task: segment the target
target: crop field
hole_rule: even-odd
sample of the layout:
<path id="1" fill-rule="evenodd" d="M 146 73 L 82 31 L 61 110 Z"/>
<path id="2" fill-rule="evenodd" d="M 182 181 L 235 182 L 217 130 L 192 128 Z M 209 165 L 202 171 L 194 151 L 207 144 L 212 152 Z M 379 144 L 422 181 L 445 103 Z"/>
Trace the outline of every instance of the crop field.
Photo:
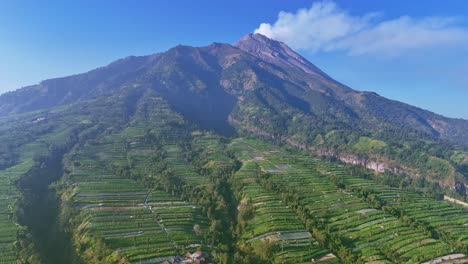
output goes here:
<path id="1" fill-rule="evenodd" d="M 21 231 L 23 228 L 15 223 L 12 218 L 14 208 L 14 204 L 19 195 L 16 187 L 15 182 L 20 176 L 29 170 L 32 165 L 32 161 L 24 161 L 17 165 L 0 171 L 0 206 L 1 210 L 0 215 L 0 263 L 16 263 L 16 253 L 13 247 L 13 243 L 17 240 L 17 232 Z"/>
<path id="2" fill-rule="evenodd" d="M 152 214 L 145 208 L 123 209 L 112 208 L 112 209 L 93 210 L 92 212 L 88 212 L 90 219 L 89 229 L 96 234 L 103 238 L 108 247 L 115 251 L 123 253 L 132 262 L 150 259 L 169 259 L 176 254 L 163 232 L 157 225 L 156 221 Z"/>
<path id="3" fill-rule="evenodd" d="M 66 174 L 63 180 L 69 185 L 65 194 L 76 214 L 73 220 L 79 220 L 73 235 L 76 248 L 89 239 L 105 245 L 104 249 L 126 258 L 131 263 L 159 263 L 203 247 L 213 251 L 221 250 L 221 246 L 212 245 L 217 221 L 213 212 L 223 215 L 216 207 L 222 207 L 228 196 L 219 198 L 226 191 L 232 191 L 238 212 L 251 207 L 243 227 L 232 225 L 232 233 L 239 231 L 233 237 L 233 247 L 244 247 L 258 255 L 266 248 L 272 253 L 271 260 L 275 263 L 338 263 L 340 251 L 348 250 L 362 261 L 370 263 L 420 263 L 455 256 L 461 261 L 465 260 L 468 240 L 468 213 L 466 208 L 444 201 L 439 201 L 416 192 L 386 186 L 350 173 L 341 165 L 314 159 L 305 153 L 286 149 L 251 139 L 234 139 L 230 141 L 209 132 L 193 131 L 189 133 L 173 130 L 162 120 L 156 118 L 150 128 L 133 120 L 125 129 L 117 126 L 104 130 L 85 125 L 90 122 L 78 116 L 63 121 L 57 111 L 56 124 L 50 126 L 44 121 L 36 123 L 40 114 L 31 115 L 29 125 L 42 132 L 30 136 L 25 128 L 24 140 L 18 143 L 16 161 L 0 170 L 0 263 L 16 263 L 18 252 L 15 242 L 26 229 L 14 222 L 15 203 L 21 194 L 17 187 L 17 180 L 31 169 L 37 156 L 47 153 L 51 146 L 65 144 L 73 133 L 81 133 L 76 139 L 79 143 L 65 156 Z M 0 139 L 6 142 L 15 140 L 4 124 L 21 127 L 14 119 L 11 123 L 0 120 Z M 324 242 L 323 233 L 329 241 L 344 246 L 337 249 Z M 100 132 L 84 140 L 79 137 L 93 130 Z M 363 190 L 372 195 L 363 197 Z M 178 184 L 179 190 L 170 189 Z"/>
<path id="4" fill-rule="evenodd" d="M 206 218 L 203 214 L 200 208 L 192 204 L 170 196 L 165 192 L 155 190 L 151 192 L 145 204 L 150 208 L 152 213 L 163 228 L 170 238 L 174 240 L 178 248 L 183 252 L 185 248 L 195 248 L 203 244 L 203 236 L 208 227 L 208 222 Z"/>
<path id="5" fill-rule="evenodd" d="M 308 263 L 313 259 L 319 259 L 330 252 L 319 245 L 311 236 L 310 232 L 305 229 L 304 224 L 300 221 L 291 208 L 283 203 L 277 194 L 266 190 L 261 185 L 256 182 L 254 165 L 255 157 L 251 156 L 247 152 L 243 152 L 239 157 L 243 162 L 243 166 L 236 174 L 235 179 L 242 184 L 242 190 L 240 194 L 242 198 L 240 206 L 252 206 L 254 211 L 253 218 L 249 220 L 242 236 L 243 240 L 254 247 L 258 247 L 262 243 L 269 243 L 275 246 L 274 255 L 274 263 Z M 323 263 L 338 263 L 336 256 L 322 262 Z M 235 144 L 232 148 L 236 148 Z"/>
<path id="6" fill-rule="evenodd" d="M 388 205 L 399 209 L 407 217 L 429 228 L 433 229 L 439 233 L 449 237 L 454 241 L 468 244 L 468 218 L 466 208 L 461 207 L 445 201 L 438 201 L 414 192 L 405 191 L 375 183 L 370 180 L 353 177 L 342 170 L 342 168 L 330 163 L 323 163 L 319 165 L 324 168 L 328 173 L 335 175 L 342 179 L 344 184 L 351 189 L 363 188 L 368 190 L 377 195 L 378 199 L 382 200 Z"/>
<path id="7" fill-rule="evenodd" d="M 206 184 L 206 178 L 196 172 L 191 164 L 184 160 L 183 151 L 179 145 L 173 144 L 167 144 L 169 145 L 164 145 L 163 149 L 167 156 L 166 160 L 169 164 L 174 174 L 181 178 L 187 182 L 196 185 L 201 185 Z"/>
<path id="8" fill-rule="evenodd" d="M 218 136 L 213 135 L 209 133 L 206 133 L 201 136 L 196 136 L 193 141 L 192 148 L 196 150 L 203 151 L 209 159 L 211 161 L 210 165 L 214 167 L 221 167 L 231 162 L 231 161 L 226 155 L 224 151 L 225 145 Z"/>
<path id="9" fill-rule="evenodd" d="M 73 170 L 69 177 L 74 188 L 73 202 L 86 221 L 82 223 L 85 230 L 93 235 L 103 239 L 106 245 L 115 252 L 119 252 L 126 256 L 130 262 L 140 263 L 160 263 L 173 257 L 182 255 L 187 251 L 191 251 L 203 244 L 205 232 L 208 228 L 209 223 L 199 207 L 175 197 L 164 191 L 145 189 L 135 181 L 124 175 L 117 175 L 111 168 L 127 166 L 131 162 L 131 174 L 136 175 L 144 173 L 152 174 L 151 155 L 154 151 L 150 145 L 141 143 L 141 136 L 145 129 L 135 127 L 131 127 L 119 133 L 104 136 L 94 143 L 87 143 L 79 148 L 72 154 Z M 171 167 L 176 175 L 193 182 L 199 183 L 200 176 L 182 158 L 179 145 L 163 145 L 163 150 Z"/>
<path id="10" fill-rule="evenodd" d="M 431 259 L 453 253 L 453 247 L 441 239 L 433 238 L 430 233 L 422 229 L 416 228 L 398 218 L 372 206 L 354 193 L 337 188 L 323 172 L 329 170 L 336 170 L 337 166 L 326 168 L 327 163 L 317 162 L 302 154 L 294 152 L 290 152 L 252 140 L 239 139 L 234 141 L 233 146 L 238 151 L 259 165 L 263 171 L 270 172 L 272 182 L 284 193 L 294 193 L 300 204 L 306 208 L 315 218 L 326 226 L 328 233 L 345 241 L 345 246 L 361 256 L 365 261 L 386 263 L 387 262 L 418 262 Z M 414 217 L 419 216 L 436 219 L 441 215 L 437 211 L 439 207 L 454 213 L 451 229 L 462 230 L 467 218 L 467 213 L 446 203 L 433 200 L 432 205 L 435 211 L 428 211 L 416 209 L 419 204 L 400 204 L 408 207 L 404 210 L 413 211 Z M 464 235 L 457 234 L 457 239 L 463 239 Z M 422 198 L 420 206 L 427 204 Z M 435 225 L 444 223 L 444 221 L 436 221 Z"/>
<path id="11" fill-rule="evenodd" d="M 36 155 L 46 154 L 47 150 L 47 145 L 53 143 L 63 143 L 64 139 L 58 136 L 56 140 L 49 140 L 51 135 L 65 134 L 64 127 L 57 127 L 49 131 L 50 135 L 31 136 L 26 140 L 18 133 L 11 133 L 12 127 L 20 127 L 25 126 L 24 120 L 17 120 L 13 117 L 9 119 L 2 119 L 0 127 L 0 140 L 4 143 L 12 143 L 21 140 L 17 145 L 21 145 L 13 152 L 18 155 L 14 164 L 0 171 L 0 263 L 17 263 L 17 251 L 13 243 L 18 240 L 18 234 L 23 233 L 25 228 L 14 221 L 15 205 L 20 195 L 17 185 L 17 181 L 32 168 L 34 164 L 33 157 Z M 37 118 L 36 114 L 27 117 L 32 120 Z M 32 128 L 25 128 L 24 131 L 27 131 Z M 25 124 L 31 127 L 31 124 Z"/>

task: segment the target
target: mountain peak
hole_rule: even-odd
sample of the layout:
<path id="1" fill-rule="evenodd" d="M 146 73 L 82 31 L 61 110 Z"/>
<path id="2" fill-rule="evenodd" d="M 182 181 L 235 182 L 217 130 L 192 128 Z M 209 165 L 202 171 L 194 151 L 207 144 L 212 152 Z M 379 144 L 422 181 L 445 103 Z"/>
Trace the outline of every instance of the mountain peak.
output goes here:
<path id="1" fill-rule="evenodd" d="M 282 42 L 270 38 L 264 35 L 257 33 L 249 33 L 233 44 L 236 47 L 256 57 L 276 65 L 297 68 L 307 73 L 315 75 L 320 75 L 328 78 L 329 77 L 314 65 L 294 51 L 289 46 Z"/>
<path id="2" fill-rule="evenodd" d="M 265 42 L 263 43 L 272 42 L 279 42 L 268 37 L 262 34 L 258 33 L 250 33 L 244 36 L 235 43 L 234 45 L 237 45 L 237 43 L 248 42 L 256 41 L 257 42 Z"/>

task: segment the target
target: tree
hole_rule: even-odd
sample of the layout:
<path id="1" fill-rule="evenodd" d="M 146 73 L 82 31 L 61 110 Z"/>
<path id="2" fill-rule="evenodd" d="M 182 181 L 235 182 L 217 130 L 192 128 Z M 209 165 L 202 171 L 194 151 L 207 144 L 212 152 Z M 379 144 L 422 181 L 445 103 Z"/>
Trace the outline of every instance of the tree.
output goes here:
<path id="1" fill-rule="evenodd" d="M 203 232 L 202 231 L 200 225 L 196 224 L 193 226 L 194 231 L 197 236 L 201 236 Z"/>

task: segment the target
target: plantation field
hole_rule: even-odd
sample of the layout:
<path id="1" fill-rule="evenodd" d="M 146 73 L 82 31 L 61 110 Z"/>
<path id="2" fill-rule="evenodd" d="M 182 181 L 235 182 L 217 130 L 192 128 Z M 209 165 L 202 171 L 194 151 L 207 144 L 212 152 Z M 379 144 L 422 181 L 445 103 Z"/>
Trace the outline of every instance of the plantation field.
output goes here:
<path id="1" fill-rule="evenodd" d="M 32 165 L 32 162 L 26 160 L 21 163 L 12 167 L 0 171 L 0 225 L 0 263 L 16 263 L 16 253 L 13 247 L 14 242 L 17 240 L 17 232 L 21 232 L 23 228 L 13 221 L 14 206 L 19 194 L 15 184 L 15 181 L 23 174 L 27 172 Z"/>
<path id="2" fill-rule="evenodd" d="M 364 189 L 376 195 L 376 197 L 386 205 L 390 206 L 399 210 L 406 217 L 430 229 L 435 231 L 441 235 L 448 237 L 453 241 L 459 242 L 459 245 L 468 244 L 468 221 L 467 210 L 461 206 L 455 205 L 446 201 L 438 201 L 432 198 L 423 196 L 423 195 L 378 184 L 370 180 L 354 177 L 345 172 L 339 167 L 333 164 L 328 163 L 324 163 L 319 166 L 330 175 L 335 175 L 341 179 L 345 185 L 354 190 Z"/>
<path id="3" fill-rule="evenodd" d="M 338 188 L 331 180 L 327 172 L 336 173 L 338 166 L 316 161 L 303 154 L 287 151 L 252 140 L 237 139 L 231 146 L 246 159 L 259 165 L 262 171 L 269 173 L 269 184 L 274 185 L 279 193 L 290 194 L 289 200 L 308 211 L 321 224 L 326 228 L 326 233 L 340 239 L 347 248 L 367 262 L 389 262 L 402 263 L 407 262 L 416 263 L 453 253 L 455 246 L 442 239 L 433 237 L 431 233 L 422 228 L 417 228 L 405 221 L 378 208 L 374 208 L 370 203 L 351 191 Z M 465 242 L 467 212 L 452 206 L 445 202 L 433 200 L 428 204 L 429 198 L 422 198 L 415 194 L 405 194 L 405 197 L 419 198 L 420 203 L 400 203 L 404 211 L 412 212 L 410 217 L 417 217 L 423 221 L 432 217 L 436 221 L 430 222 L 429 227 L 445 228 L 458 231 L 453 236 L 458 241 Z M 440 219 L 441 212 L 446 211 L 453 214 L 453 219 Z M 347 176 L 349 182 L 357 177 Z M 387 195 L 382 191 L 383 197 L 393 197 Z M 385 186 L 379 186 L 383 190 Z"/>
<path id="4" fill-rule="evenodd" d="M 30 170 L 34 164 L 34 157 L 48 153 L 47 152 L 49 144 L 63 144 L 65 140 L 64 136 L 70 127 L 65 128 L 66 125 L 48 128 L 48 134 L 39 134 L 31 135 L 35 129 L 42 130 L 45 125 L 37 123 L 35 127 L 23 119 L 36 120 L 39 115 L 34 113 L 17 117 L 3 118 L 0 122 L 0 140 L 5 144 L 18 143 L 17 149 L 9 151 L 9 155 L 16 155 L 16 159 L 14 163 L 0 171 L 0 263 L 17 263 L 17 258 L 18 252 L 14 245 L 18 240 L 18 236 L 24 234 L 25 228 L 17 223 L 14 219 L 17 201 L 21 194 L 17 186 L 18 180 Z M 20 133 L 11 132 L 20 127 L 26 127 L 21 131 L 29 136 L 25 137 Z"/>
<path id="5" fill-rule="evenodd" d="M 242 235 L 243 240 L 254 247 L 260 247 L 263 242 L 274 248 L 274 256 L 273 263 L 308 263 L 313 259 L 319 259 L 330 252 L 318 244 L 319 243 L 312 238 L 310 232 L 306 230 L 303 224 L 288 205 L 284 204 L 276 193 L 267 190 L 256 182 L 254 161 L 254 157 L 249 156 L 248 153 L 242 153 L 239 157 L 243 162 L 241 169 L 235 174 L 235 180 L 241 183 L 242 189 L 240 194 L 242 200 L 239 206 L 244 207 L 249 206 L 253 208 L 253 217 L 247 221 L 247 225 Z M 333 257 L 321 263 L 338 263 L 337 257 Z"/>
<path id="6" fill-rule="evenodd" d="M 144 174 L 155 173 L 151 159 L 152 154 L 157 151 L 147 144 L 141 142 L 144 129 L 137 127 L 130 127 L 119 133 L 104 136 L 94 143 L 87 143 L 72 154 L 73 172 L 68 176 L 74 187 L 73 202 L 85 221 L 81 224 L 83 228 L 80 235 L 89 234 L 102 239 L 106 245 L 116 253 L 122 253 L 130 262 L 141 263 L 159 263 L 193 250 L 203 244 L 204 234 L 208 227 L 208 221 L 199 207 L 175 197 L 164 191 L 144 188 L 131 178 Z M 170 144 L 163 147 L 167 163 L 171 165 L 174 173 L 188 181 L 199 183 L 200 176 L 188 165 L 181 161 L 180 152 L 177 145 Z M 130 174 L 116 175 L 116 168 L 123 168 L 127 166 L 131 167 Z"/>
<path id="7" fill-rule="evenodd" d="M 183 151 L 179 145 L 173 144 L 167 144 L 169 145 L 164 145 L 163 149 L 167 156 L 166 161 L 168 162 L 173 173 L 187 182 L 191 183 L 195 185 L 201 185 L 206 184 L 206 178 L 200 175 L 196 172 L 191 164 L 185 161 L 183 155 Z"/>
<path id="8" fill-rule="evenodd" d="M 458 263 L 466 260 L 468 237 L 468 213 L 466 208 L 444 201 L 439 201 L 418 192 L 387 186 L 353 173 L 345 166 L 312 158 L 306 153 L 271 145 L 257 140 L 240 138 L 229 140 L 210 132 L 191 129 L 162 103 L 154 98 L 160 105 L 147 114 L 144 106 L 135 110 L 135 114 L 124 126 L 111 118 L 106 125 L 92 125 L 96 122 L 78 114 L 65 119 L 60 109 L 46 117 L 41 113 L 34 113 L 27 117 L 27 123 L 22 119 L 0 120 L 0 138 L 5 142 L 14 142 L 16 147 L 12 153 L 10 145 L 2 145 L 0 179 L 0 263 L 16 263 L 21 247 L 19 240 L 29 230 L 15 223 L 16 202 L 21 195 L 17 181 L 29 172 L 39 157 L 50 154 L 53 147 L 64 146 L 64 177 L 53 185 L 62 194 L 64 215 L 72 217 L 66 220 L 73 225 L 73 245 L 78 253 L 86 258 L 104 252 L 102 262 L 159 263 L 202 249 L 219 259 L 229 259 L 231 252 L 253 254 L 267 262 L 278 263 L 337 263 L 341 262 L 398 263 L 447 262 L 449 257 L 457 257 Z M 362 138 L 355 147 L 364 151 L 369 148 L 377 149 L 380 143 Z M 17 135 L 10 132 L 13 126 Z M 148 118 L 153 121 L 139 122 Z"/>

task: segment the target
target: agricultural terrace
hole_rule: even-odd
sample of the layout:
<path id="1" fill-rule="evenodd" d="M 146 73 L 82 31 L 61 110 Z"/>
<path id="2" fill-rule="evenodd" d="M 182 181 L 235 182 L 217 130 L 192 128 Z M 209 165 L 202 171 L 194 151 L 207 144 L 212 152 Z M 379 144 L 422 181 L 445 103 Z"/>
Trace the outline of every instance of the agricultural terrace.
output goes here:
<path id="1" fill-rule="evenodd" d="M 466 208 L 446 201 L 439 201 L 415 192 L 407 191 L 375 183 L 374 181 L 353 176 L 349 173 L 345 172 L 343 168 L 338 165 L 330 163 L 322 163 L 318 166 L 325 174 L 334 176 L 341 181 L 347 188 L 355 193 L 364 192 L 370 193 L 375 196 L 378 201 L 385 206 L 388 211 L 393 212 L 409 222 L 413 222 L 434 232 L 455 247 L 466 248 L 468 244 L 468 213 Z"/>
<path id="2" fill-rule="evenodd" d="M 318 260 L 324 258 L 322 263 L 338 263 L 338 259 L 332 255 L 315 240 L 311 236 L 310 232 L 305 229 L 304 225 L 298 218 L 290 207 L 282 202 L 277 193 L 268 191 L 257 182 L 255 162 L 261 158 L 249 155 L 253 153 L 237 149 L 238 145 L 235 142 L 231 147 L 232 150 L 240 150 L 238 158 L 242 160 L 243 164 L 240 170 L 235 174 L 235 180 L 242 187 L 239 196 L 241 200 L 239 207 L 240 214 L 248 214 L 247 209 L 251 211 L 249 216 L 245 219 L 246 225 L 243 229 L 241 238 L 243 242 L 251 245 L 257 254 L 261 254 L 267 244 L 268 250 L 272 251 L 274 263 L 309 263 L 313 259 Z M 323 257 L 328 256 L 327 260 Z"/>
<path id="3" fill-rule="evenodd" d="M 21 194 L 17 187 L 17 181 L 31 169 L 34 164 L 34 157 L 47 154 L 49 145 L 59 145 L 64 144 L 70 131 L 74 126 L 76 119 L 65 121 L 61 116 L 51 115 L 46 119 L 42 113 L 37 112 L 0 118 L 0 230 L 0 263 L 17 263 L 18 248 L 14 244 L 18 239 L 19 236 L 23 236 L 26 232 L 25 228 L 14 221 L 14 217 L 16 208 L 16 204 Z M 14 145 L 15 149 L 10 148 L 10 145 Z"/>
<path id="4" fill-rule="evenodd" d="M 79 232 L 75 234 L 75 241 L 81 241 L 84 236 L 91 236 L 103 240 L 106 246 L 116 253 L 123 254 L 131 263 L 159 263 L 181 255 L 188 251 L 192 251 L 203 243 L 205 231 L 208 225 L 208 220 L 196 205 L 183 201 L 162 190 L 149 190 L 131 179 L 142 174 L 153 174 L 157 169 L 153 167 L 152 155 L 160 155 L 160 150 L 142 142 L 145 128 L 139 127 L 129 127 L 119 133 L 111 133 L 77 148 L 71 156 L 73 165 L 72 173 L 68 175 L 73 187 L 73 196 L 72 200 L 76 208 L 80 210 L 81 219 L 85 219 L 78 228 Z M 180 162 L 181 156 L 177 145 L 163 145 L 163 152 L 168 163 L 172 165 L 175 173 L 188 180 L 197 180 L 190 175 L 197 174 Z M 121 168 L 131 168 L 126 172 L 122 172 Z"/>
<path id="5" fill-rule="evenodd" d="M 0 217 L 0 263 L 8 263 L 15 264 L 17 259 L 14 247 L 14 243 L 17 239 L 17 233 L 22 231 L 24 229 L 13 221 L 12 217 L 14 213 L 14 209 L 16 200 L 20 195 L 15 183 L 17 179 L 18 179 L 32 167 L 32 160 L 24 160 L 23 162 L 11 167 L 0 171 L 0 206 L 1 210 Z"/>
<path id="6" fill-rule="evenodd" d="M 431 233 L 421 228 L 417 228 L 399 218 L 374 207 L 364 199 L 360 198 L 354 193 L 338 188 L 324 172 L 323 162 L 313 160 L 307 155 L 294 151 L 288 151 L 255 140 L 237 139 L 232 144 L 237 151 L 259 165 L 262 171 L 268 175 L 268 180 L 266 184 L 272 186 L 272 189 L 282 194 L 290 205 L 297 204 L 296 208 L 304 208 L 312 215 L 318 225 L 330 236 L 341 240 L 343 245 L 366 262 L 392 263 L 401 263 L 406 262 L 415 263 L 432 259 L 453 253 L 454 247 L 441 239 L 432 237 Z M 464 221 L 455 219 L 454 224 L 458 221 Z M 420 213 L 419 209 L 414 214 Z M 434 214 L 435 218 L 440 214 Z"/>

